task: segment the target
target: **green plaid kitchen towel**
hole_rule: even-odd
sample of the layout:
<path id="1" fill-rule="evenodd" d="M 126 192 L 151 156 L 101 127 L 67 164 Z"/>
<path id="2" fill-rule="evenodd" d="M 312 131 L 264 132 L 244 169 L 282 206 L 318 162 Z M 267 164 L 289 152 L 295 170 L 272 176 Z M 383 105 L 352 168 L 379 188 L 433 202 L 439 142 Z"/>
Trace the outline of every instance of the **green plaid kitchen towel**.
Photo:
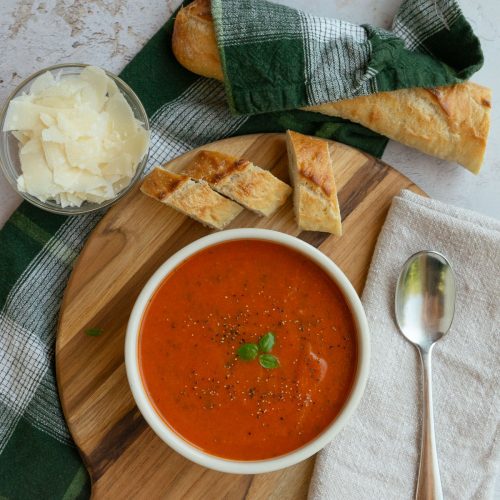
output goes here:
<path id="1" fill-rule="evenodd" d="M 54 343 L 59 306 L 72 266 L 88 235 L 103 214 L 99 213 L 67 218 L 47 213 L 24 202 L 0 232 L 0 498 L 19 499 L 62 499 L 88 498 L 90 490 L 90 481 L 66 426 L 58 400 L 54 370 Z M 121 75 L 139 95 L 150 117 L 152 137 L 148 169 L 193 148 L 226 136 L 258 132 L 276 132 L 290 128 L 304 133 L 335 139 L 360 148 L 376 156 L 382 155 L 386 139 L 358 125 L 318 114 L 300 111 L 290 111 L 249 116 L 234 116 L 228 109 L 223 83 L 199 78 L 185 70 L 175 61 L 170 48 L 173 20 L 171 19 L 131 62 Z"/>
<path id="2" fill-rule="evenodd" d="M 482 66 L 483 58 L 480 43 L 455 0 L 404 0 L 394 20 L 391 31 L 365 25 L 359 26 L 340 20 L 314 16 L 288 7 L 260 0 L 212 0 L 212 10 L 230 107 L 236 113 L 247 114 L 298 108 L 382 91 L 413 87 L 432 87 L 460 82 L 468 78 Z"/>

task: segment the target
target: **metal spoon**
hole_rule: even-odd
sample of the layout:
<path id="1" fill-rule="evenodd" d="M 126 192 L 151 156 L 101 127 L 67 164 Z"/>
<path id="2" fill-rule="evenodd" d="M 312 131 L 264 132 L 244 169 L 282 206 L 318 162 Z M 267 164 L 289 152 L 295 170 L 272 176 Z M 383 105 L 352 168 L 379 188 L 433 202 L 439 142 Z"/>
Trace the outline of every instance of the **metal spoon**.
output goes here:
<path id="1" fill-rule="evenodd" d="M 422 251 L 409 258 L 404 265 L 398 280 L 395 299 L 395 310 L 397 325 L 404 336 L 418 349 L 423 369 L 423 420 L 421 449 L 416 496 L 418 500 L 443 499 L 435 441 L 433 414 L 431 366 L 431 356 L 433 345 L 447 333 L 453 320 L 455 305 L 455 278 L 450 263 L 442 254 L 434 251 Z"/>

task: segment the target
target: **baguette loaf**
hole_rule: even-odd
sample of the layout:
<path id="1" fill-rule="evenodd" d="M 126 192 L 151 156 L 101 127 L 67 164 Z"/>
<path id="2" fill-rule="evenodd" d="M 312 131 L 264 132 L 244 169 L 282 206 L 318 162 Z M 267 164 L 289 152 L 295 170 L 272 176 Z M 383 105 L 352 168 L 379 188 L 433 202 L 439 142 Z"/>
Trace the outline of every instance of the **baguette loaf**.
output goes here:
<path id="1" fill-rule="evenodd" d="M 474 173 L 479 172 L 483 159 L 489 130 L 491 99 L 491 90 L 470 82 L 431 89 L 415 88 L 384 92 L 311 107 L 306 110 L 344 118 L 356 122 L 385 136 L 439 158 L 459 163 Z M 203 76 L 223 80 L 223 74 L 210 9 L 210 0 L 196 0 L 179 12 L 175 21 L 172 45 L 174 55 L 181 64 L 191 71 Z"/>
<path id="2" fill-rule="evenodd" d="M 196 0 L 184 8 L 181 8 L 176 17 L 172 40 L 172 50 L 179 63 L 189 70 L 202 76 L 223 81 L 223 75 L 210 8 L 210 0 Z"/>
<path id="3" fill-rule="evenodd" d="M 195 182 L 187 176 L 173 173 L 157 166 L 145 179 L 141 186 L 141 192 L 173 208 L 207 226 L 216 229 L 222 229 L 230 222 L 243 210 L 241 206 L 215 192 L 204 182 Z"/>
<path id="4" fill-rule="evenodd" d="M 285 203 L 292 190 L 290 186 L 277 178 L 268 171 L 254 165 L 248 160 L 239 160 L 231 156 L 218 152 L 203 150 L 198 153 L 191 162 L 183 169 L 182 173 L 196 180 L 204 180 L 216 191 L 262 216 L 270 216 L 281 206 Z"/>
<path id="5" fill-rule="evenodd" d="M 308 110 L 345 118 L 363 125 L 387 137 L 436 157 L 461 164 L 475 174 L 479 173 L 485 152 L 489 127 L 489 114 L 491 94 L 489 89 L 470 82 L 446 87 L 439 87 L 431 89 L 417 88 L 398 90 L 329 103 L 308 108 Z"/>
<path id="6" fill-rule="evenodd" d="M 334 178 L 333 169 L 327 141 L 307 136 L 291 131 L 287 131 L 287 147 L 290 173 L 294 186 L 294 207 L 297 224 L 301 229 L 306 230 L 329 232 L 338 236 L 342 235 L 341 217 L 338 203 L 336 186 Z"/>

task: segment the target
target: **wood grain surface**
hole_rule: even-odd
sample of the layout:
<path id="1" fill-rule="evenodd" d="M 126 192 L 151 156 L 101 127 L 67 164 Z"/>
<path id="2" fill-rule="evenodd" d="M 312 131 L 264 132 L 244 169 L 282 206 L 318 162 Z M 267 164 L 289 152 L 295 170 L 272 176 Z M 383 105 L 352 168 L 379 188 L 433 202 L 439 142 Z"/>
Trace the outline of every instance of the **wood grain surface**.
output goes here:
<path id="1" fill-rule="evenodd" d="M 124 362 L 124 339 L 129 313 L 142 287 L 158 266 L 176 251 L 212 231 L 141 193 L 137 187 L 109 211 L 92 233 L 76 264 L 66 290 L 61 310 L 56 349 L 57 378 L 64 412 L 71 432 L 91 476 L 94 498 L 175 499 L 179 498 L 200 499 L 298 499 L 306 497 L 315 458 L 281 471 L 253 476 L 232 475 L 215 472 L 189 462 L 162 442 L 146 424 L 134 403 L 126 378 Z M 355 149 L 332 142 L 331 147 L 345 234 L 340 238 L 323 233 L 301 232 L 295 224 L 291 199 L 271 218 L 261 218 L 245 210 L 228 227 L 256 227 L 273 229 L 294 235 L 312 244 L 334 260 L 346 274 L 358 292 L 362 290 L 377 237 L 393 197 L 404 187 L 420 193 L 410 181 L 386 164 Z M 286 149 L 284 134 L 258 134 L 222 140 L 204 147 L 249 159 L 288 182 Z M 195 152 L 190 152 L 170 162 L 169 169 L 181 168 Z M 98 337 L 87 337 L 85 330 L 92 327 L 103 328 L 103 334 Z"/>

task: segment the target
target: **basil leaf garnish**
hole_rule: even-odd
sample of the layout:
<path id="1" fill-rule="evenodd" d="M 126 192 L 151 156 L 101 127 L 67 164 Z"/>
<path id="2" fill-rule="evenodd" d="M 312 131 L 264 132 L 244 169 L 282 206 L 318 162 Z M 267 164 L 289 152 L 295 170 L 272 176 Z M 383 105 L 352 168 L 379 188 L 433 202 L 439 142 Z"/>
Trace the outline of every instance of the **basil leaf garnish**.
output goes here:
<path id="1" fill-rule="evenodd" d="M 264 353 L 269 353 L 272 349 L 275 343 L 275 338 L 273 333 L 272 332 L 268 332 L 262 337 L 261 338 L 258 343 L 259 350 Z"/>
<path id="2" fill-rule="evenodd" d="M 246 361 L 250 361 L 255 359 L 257 357 L 258 351 L 258 346 L 255 344 L 248 343 L 240 346 L 237 351 L 237 355 L 242 359 Z"/>
<path id="3" fill-rule="evenodd" d="M 279 367 L 279 360 L 274 355 L 270 354 L 263 354 L 259 356 L 259 362 L 261 366 L 267 369 L 273 369 Z"/>
<path id="4" fill-rule="evenodd" d="M 85 330 L 85 334 L 88 336 L 94 336 L 92 337 L 99 336 L 103 333 L 103 329 L 102 328 L 92 327 L 94 328 L 89 328 Z"/>

